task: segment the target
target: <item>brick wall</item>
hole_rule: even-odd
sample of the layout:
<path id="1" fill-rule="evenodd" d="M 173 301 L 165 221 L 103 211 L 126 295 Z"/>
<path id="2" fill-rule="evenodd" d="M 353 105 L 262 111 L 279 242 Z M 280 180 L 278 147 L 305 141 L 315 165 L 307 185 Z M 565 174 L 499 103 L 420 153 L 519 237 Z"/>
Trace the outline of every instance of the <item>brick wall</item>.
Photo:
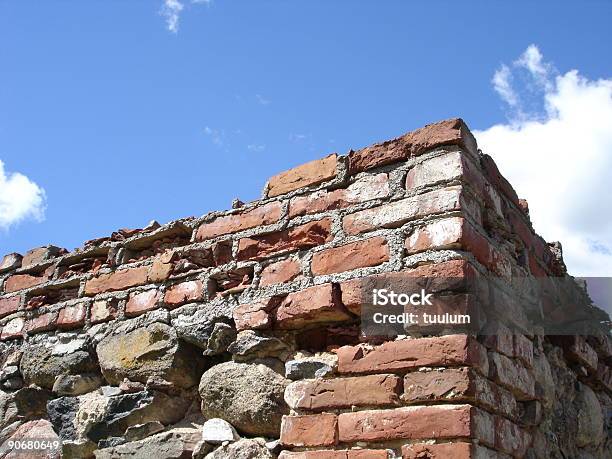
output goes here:
<path id="1" fill-rule="evenodd" d="M 359 334 L 360 292 L 371 280 L 402 274 L 441 278 L 473 276 L 489 277 L 506 284 L 512 320 L 520 324 L 524 291 L 516 279 L 568 277 L 557 246 L 547 243 L 533 231 L 526 202 L 520 199 L 489 156 L 481 154 L 463 121 L 456 119 L 432 124 L 398 138 L 340 156 L 333 154 L 271 177 L 261 199 L 233 209 L 134 230 L 123 229 L 71 252 L 51 246 L 34 249 L 23 256 L 8 254 L 0 266 L 0 334 L 3 365 L 28 345 L 89 338 L 107 383 L 116 387 L 96 346 L 106 337 L 158 322 L 177 328 L 179 339 L 193 343 L 195 338 L 179 326 L 184 321 L 201 328 L 219 307 L 225 311 L 217 321 L 239 333 L 210 360 L 205 345 L 200 373 L 225 360 L 267 365 L 287 378 L 284 398 L 287 406 L 279 429 L 266 439 L 281 439 L 269 452 L 282 458 L 438 458 L 603 457 L 609 445 L 612 381 L 612 342 L 607 334 L 556 338 L 530 333 L 431 336 L 371 341 Z M 552 316 L 566 307 L 554 292 L 537 306 Z M 239 346 L 241 336 L 258 337 L 257 347 Z M 277 347 L 260 344 L 267 338 L 279 341 Z M 97 442 L 88 453 L 111 446 Z M 2 388 L 6 395 L 24 389 Z M 44 412 L 30 418 L 46 419 Z M 329 370 L 312 374 L 312 368 Z"/>

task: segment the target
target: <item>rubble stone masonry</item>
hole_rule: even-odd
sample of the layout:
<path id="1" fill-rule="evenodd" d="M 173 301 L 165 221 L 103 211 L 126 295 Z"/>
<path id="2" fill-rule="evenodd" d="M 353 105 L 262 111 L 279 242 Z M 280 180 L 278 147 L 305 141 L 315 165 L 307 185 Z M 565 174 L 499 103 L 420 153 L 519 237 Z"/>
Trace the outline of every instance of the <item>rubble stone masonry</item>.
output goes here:
<path id="1" fill-rule="evenodd" d="M 477 458 L 609 458 L 612 447 L 612 341 L 607 333 L 579 336 L 548 336 L 533 331 L 409 336 L 386 339 L 364 336 L 360 328 L 362 293 L 377 282 L 397 279 L 402 275 L 439 279 L 494 278 L 504 285 L 505 312 L 519 328 L 528 314 L 521 279 L 569 279 L 557 245 L 547 243 L 533 231 L 526 205 L 500 173 L 491 158 L 479 151 L 464 121 L 453 118 L 342 156 L 334 154 L 276 175 L 267 182 L 262 199 L 229 210 L 138 229 L 123 229 L 70 252 L 51 245 L 3 257 L 0 269 L 0 457 L 129 458 L 273 458 L 290 459 Z M 20 456 L 7 445 L 21 439 L 61 440 L 59 451 Z M 484 302 L 444 284 L 447 302 L 467 309 L 475 301 Z M 553 291 L 538 307 L 552 318 L 568 308 Z M 494 326 L 484 316 L 481 329 Z"/>

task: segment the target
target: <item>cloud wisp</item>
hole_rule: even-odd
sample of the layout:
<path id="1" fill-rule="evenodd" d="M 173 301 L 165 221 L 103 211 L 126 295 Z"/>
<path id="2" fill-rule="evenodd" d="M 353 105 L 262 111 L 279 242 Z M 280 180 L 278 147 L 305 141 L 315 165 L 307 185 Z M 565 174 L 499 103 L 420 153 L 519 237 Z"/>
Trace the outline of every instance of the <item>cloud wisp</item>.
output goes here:
<path id="1" fill-rule="evenodd" d="M 549 241 L 562 240 L 565 260 L 571 274 L 582 276 L 612 276 L 612 199 L 607 198 L 612 180 L 612 79 L 591 80 L 573 69 L 561 75 L 552 64 L 546 62 L 537 46 L 531 44 L 522 55 L 510 65 L 502 65 L 495 74 L 492 81 L 493 87 L 508 108 L 508 121 L 475 133 L 480 148 L 495 159 L 501 171 L 515 187 L 520 196 L 528 200 L 535 229 Z"/>
<path id="2" fill-rule="evenodd" d="M 0 159 L 0 230 L 6 231 L 12 226 L 24 220 L 31 218 L 37 221 L 44 221 L 45 203 L 45 192 L 41 187 L 24 175 L 19 173 L 7 173 L 4 168 L 4 164 Z"/>
<path id="3" fill-rule="evenodd" d="M 178 33 L 179 29 L 180 16 L 185 7 L 185 5 L 179 0 L 164 0 L 159 13 L 165 18 L 167 30 L 174 34 Z M 209 7 L 212 3 L 212 0 L 191 0 L 191 4 L 203 4 Z"/>

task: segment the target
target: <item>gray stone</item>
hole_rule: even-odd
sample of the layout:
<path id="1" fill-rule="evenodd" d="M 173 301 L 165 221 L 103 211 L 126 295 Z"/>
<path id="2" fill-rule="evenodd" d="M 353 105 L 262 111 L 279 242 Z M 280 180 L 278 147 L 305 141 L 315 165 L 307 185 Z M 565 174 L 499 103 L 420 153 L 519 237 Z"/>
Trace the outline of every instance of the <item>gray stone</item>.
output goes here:
<path id="1" fill-rule="evenodd" d="M 1 383 L 2 387 L 3 388 L 11 391 L 20 389 L 24 387 L 24 383 L 23 379 L 19 376 L 20 377 L 16 377 L 10 378 L 5 381 Z"/>
<path id="2" fill-rule="evenodd" d="M 56 377 L 52 390 L 55 394 L 62 395 L 81 395 L 92 391 L 100 387 L 103 381 L 100 374 L 67 375 L 62 374 Z"/>
<path id="3" fill-rule="evenodd" d="M 203 374 L 199 388 L 199 392 L 202 399 L 202 413 L 207 418 L 220 418 L 229 422 L 240 431 L 248 434 L 278 437 L 282 415 L 288 414 L 288 407 L 284 401 L 284 391 L 288 383 L 283 377 L 266 366 L 259 364 L 248 364 L 232 362 L 225 362 L 212 367 Z"/>
<path id="4" fill-rule="evenodd" d="M 0 262 L 0 273 L 11 270 L 16 269 L 20 267 L 22 262 L 22 255 L 15 253 L 10 253 L 5 255 Z"/>
<path id="5" fill-rule="evenodd" d="M 143 424 L 138 424 L 128 427 L 125 433 L 124 437 L 126 441 L 137 441 L 152 435 L 160 432 L 164 430 L 164 425 L 157 421 L 150 421 Z"/>
<path id="6" fill-rule="evenodd" d="M 144 383 L 152 376 L 163 379 L 178 387 L 187 388 L 196 385 L 201 371 L 203 362 L 198 358 L 197 353 L 191 346 L 179 340 L 176 331 L 171 327 L 162 323 L 152 323 L 143 328 L 137 329 L 127 333 L 108 336 L 97 345 L 97 353 L 104 377 L 111 385 L 118 385 L 126 378 Z"/>
<path id="7" fill-rule="evenodd" d="M 182 428 L 177 428 L 151 436 L 139 441 L 125 443 L 114 447 L 101 449 L 94 452 L 96 459 L 121 459 L 125 458 L 138 459 L 162 458 L 167 459 L 182 459 L 191 457 L 198 443 L 201 439 L 201 433 L 198 429 Z"/>
<path id="8" fill-rule="evenodd" d="M 285 363 L 285 376 L 289 379 L 293 380 L 308 379 L 321 378 L 334 372 L 334 368 L 325 361 L 310 359 L 306 359 L 304 360 L 290 360 Z"/>
<path id="9" fill-rule="evenodd" d="M 227 301 L 214 301 L 206 304 L 191 304 L 178 308 L 171 313 L 172 317 L 171 322 L 172 326 L 176 329 L 179 337 L 205 351 L 211 352 L 211 354 L 219 351 L 220 344 L 224 342 L 227 338 L 226 336 L 229 331 L 224 327 L 216 327 L 217 323 L 227 325 L 232 319 L 232 307 Z M 220 335 L 215 337 L 215 332 Z"/>
<path id="10" fill-rule="evenodd" d="M 124 392 L 118 387 L 112 386 L 102 386 L 99 391 L 103 396 L 110 397 L 120 395 Z"/>
<path id="11" fill-rule="evenodd" d="M 14 392 L 8 393 L 0 391 L 0 431 L 17 420 L 24 421 L 37 419 L 45 417 L 46 411 L 46 405 L 51 393 L 38 387 L 33 386 L 22 388 Z"/>
<path id="12" fill-rule="evenodd" d="M 21 377 L 20 376 L 19 368 L 15 365 L 9 365 L 11 366 L 6 366 L 0 373 L 0 381 L 3 382 L 9 379 L 17 377 Z"/>
<path id="13" fill-rule="evenodd" d="M 225 442 L 232 442 L 238 440 L 240 437 L 232 425 L 223 419 L 215 418 L 206 421 L 202 428 L 202 439 L 208 443 L 213 444 L 221 444 Z"/>
<path id="14" fill-rule="evenodd" d="M 604 420 L 602 408 L 597 397 L 591 388 L 584 384 L 580 383 L 576 398 L 574 402 L 577 412 L 577 433 L 575 441 L 579 447 L 583 447 L 591 445 L 597 445 L 604 439 Z"/>
<path id="15" fill-rule="evenodd" d="M 273 459 L 276 457 L 262 443 L 251 439 L 243 439 L 228 445 L 224 445 L 218 448 L 204 458 L 206 459 Z"/>
<path id="16" fill-rule="evenodd" d="M 46 389 L 52 390 L 56 377 L 63 374 L 65 375 L 69 374 L 76 375 L 86 373 L 99 373 L 99 368 L 97 365 L 95 357 L 85 350 L 79 350 L 61 355 L 53 354 L 51 349 L 41 344 L 37 345 L 26 345 L 20 364 L 21 373 L 27 385 L 34 384 Z"/>
<path id="17" fill-rule="evenodd" d="M 62 397 L 49 402 L 47 408 L 49 418 L 62 439 L 76 441 L 89 440 L 96 443 L 102 439 L 112 436 L 122 436 L 128 427 L 135 425 L 156 421 L 164 425 L 174 424 L 183 418 L 191 402 L 188 397 L 170 396 L 161 392 L 153 391 L 143 391 L 143 392 L 106 397 L 97 391 L 77 397 Z"/>
<path id="18" fill-rule="evenodd" d="M 288 346 L 277 338 L 263 336 L 252 330 L 246 330 L 238 333 L 236 341 L 228 347 L 228 351 L 235 355 L 239 361 L 244 361 L 257 358 L 274 357 L 281 357 L 288 352 Z"/>
<path id="19" fill-rule="evenodd" d="M 207 356 L 212 356 L 221 354 L 226 351 L 232 342 L 236 339 L 237 333 L 233 327 L 223 322 L 218 322 L 214 324 L 210 337 L 207 340 L 206 348 L 203 353 Z"/>

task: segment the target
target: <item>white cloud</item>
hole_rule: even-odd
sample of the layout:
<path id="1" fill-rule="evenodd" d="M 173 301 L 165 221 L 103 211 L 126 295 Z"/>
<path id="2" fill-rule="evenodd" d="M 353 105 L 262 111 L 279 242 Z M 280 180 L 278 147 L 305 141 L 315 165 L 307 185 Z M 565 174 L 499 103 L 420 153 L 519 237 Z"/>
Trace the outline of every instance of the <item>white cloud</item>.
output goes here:
<path id="1" fill-rule="evenodd" d="M 589 80 L 574 69 L 560 75 L 551 64 L 545 63 L 539 49 L 532 44 L 511 67 L 503 66 L 497 71 L 493 81 L 494 88 L 510 108 L 509 121 L 474 133 L 482 150 L 491 155 L 520 196 L 527 199 L 535 229 L 549 241 L 562 241 L 565 261 L 571 274 L 582 276 L 612 276 L 612 202 L 610 189 L 612 182 L 612 79 Z M 515 77 L 520 72 L 524 73 L 522 80 Z"/>
<path id="2" fill-rule="evenodd" d="M 0 159 L 0 229 L 6 230 L 11 226 L 20 222 L 28 218 L 32 218 L 38 221 L 44 220 L 45 202 L 45 193 L 43 189 L 24 175 L 19 173 L 7 173 L 4 169 L 4 164 Z"/>
<path id="3" fill-rule="evenodd" d="M 165 17 L 166 21 L 167 29 L 171 32 L 176 34 L 179 29 L 179 22 L 180 14 L 184 8 L 184 5 L 178 0 L 164 0 L 164 3 L 160 11 L 160 14 Z"/>
<path id="4" fill-rule="evenodd" d="M 185 8 L 183 3 L 179 0 L 165 0 L 160 10 L 160 14 L 165 17 L 167 29 L 171 32 L 175 34 L 179 31 L 179 25 L 180 15 Z M 212 3 L 212 0 L 191 0 L 191 4 L 203 4 L 209 7 Z"/>
<path id="5" fill-rule="evenodd" d="M 205 134 L 210 137 L 211 141 L 217 146 L 220 147 L 225 144 L 225 131 L 223 130 L 215 129 L 205 125 L 204 132 Z"/>

